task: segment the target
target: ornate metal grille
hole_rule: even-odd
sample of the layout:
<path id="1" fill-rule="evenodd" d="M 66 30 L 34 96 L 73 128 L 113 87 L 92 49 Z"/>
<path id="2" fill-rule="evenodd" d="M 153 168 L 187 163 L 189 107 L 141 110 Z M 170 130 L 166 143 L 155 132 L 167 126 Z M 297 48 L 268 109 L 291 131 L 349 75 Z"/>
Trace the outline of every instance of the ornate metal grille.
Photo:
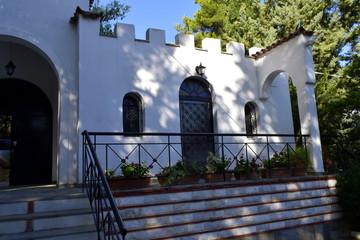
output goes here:
<path id="1" fill-rule="evenodd" d="M 132 93 L 130 93 L 125 95 L 123 102 L 123 124 L 124 132 L 134 132 L 136 133 L 143 132 L 143 118 L 142 103 L 141 98 L 136 95 Z"/>

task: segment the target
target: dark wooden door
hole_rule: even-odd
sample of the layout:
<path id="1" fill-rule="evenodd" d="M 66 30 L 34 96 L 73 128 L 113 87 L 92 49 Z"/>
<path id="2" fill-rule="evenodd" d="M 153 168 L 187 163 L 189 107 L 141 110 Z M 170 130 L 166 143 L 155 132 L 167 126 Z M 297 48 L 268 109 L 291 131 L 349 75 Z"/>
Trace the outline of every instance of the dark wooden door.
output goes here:
<path id="1" fill-rule="evenodd" d="M 46 184 L 51 183 L 52 169 L 52 110 L 47 97 L 41 90 L 32 84 L 24 81 L 14 79 L 0 80 L 1 91 L 0 101 L 0 114 L 12 115 L 11 138 L 10 173 L 10 185 Z"/>

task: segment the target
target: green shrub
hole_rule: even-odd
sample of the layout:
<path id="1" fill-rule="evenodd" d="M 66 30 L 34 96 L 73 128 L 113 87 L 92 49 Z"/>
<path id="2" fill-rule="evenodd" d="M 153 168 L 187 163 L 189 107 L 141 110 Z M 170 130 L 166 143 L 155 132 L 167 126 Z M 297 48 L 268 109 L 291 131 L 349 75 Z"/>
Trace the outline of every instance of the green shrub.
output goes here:
<path id="1" fill-rule="evenodd" d="M 133 162 L 129 164 L 125 164 L 121 165 L 121 171 L 123 176 L 128 177 L 136 176 L 141 177 L 148 175 L 150 170 L 149 166 L 147 166 L 145 162 L 139 163 L 135 163 Z"/>
<path id="2" fill-rule="evenodd" d="M 166 185 L 171 185 L 177 180 L 183 177 L 187 174 L 194 174 L 199 175 L 203 173 L 204 169 L 195 162 L 186 162 L 179 160 L 175 165 L 167 167 L 165 167 L 161 173 L 161 174 L 166 175 Z"/>
<path id="3" fill-rule="evenodd" d="M 360 165 L 355 165 L 350 168 L 340 173 L 336 177 L 337 182 L 336 187 L 337 195 L 339 200 L 339 204 L 342 206 L 345 220 L 348 223 L 352 230 L 360 231 Z"/>

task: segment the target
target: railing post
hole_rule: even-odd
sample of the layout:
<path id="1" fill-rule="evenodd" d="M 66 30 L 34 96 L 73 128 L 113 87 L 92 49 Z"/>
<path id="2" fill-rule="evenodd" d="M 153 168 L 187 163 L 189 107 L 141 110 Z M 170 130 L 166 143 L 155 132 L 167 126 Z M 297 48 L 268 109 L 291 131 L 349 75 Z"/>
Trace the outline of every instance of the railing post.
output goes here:
<path id="1" fill-rule="evenodd" d="M 222 162 L 225 163 L 225 159 L 224 148 L 224 137 L 222 134 L 221 139 L 221 148 L 222 154 L 221 152 L 222 156 Z M 226 181 L 226 169 L 224 169 L 223 172 L 223 180 Z"/>
<path id="2" fill-rule="evenodd" d="M 105 173 L 108 173 L 109 168 L 108 163 L 108 144 L 105 145 L 106 151 L 106 166 Z"/>
<path id="3" fill-rule="evenodd" d="M 140 169 L 141 161 L 141 144 L 138 144 L 139 153 L 138 154 L 139 158 L 138 156 L 138 162 L 139 166 L 138 164 L 138 169 Z"/>
<path id="4" fill-rule="evenodd" d="M 288 168 L 290 168 L 290 156 L 289 147 L 289 143 L 286 143 L 286 148 L 287 158 Z"/>
<path id="5" fill-rule="evenodd" d="M 269 163 L 269 172 L 270 178 L 272 177 L 272 173 L 271 169 L 272 171 L 272 167 L 271 164 L 272 166 L 270 159 L 270 151 L 269 147 L 270 149 L 269 142 L 269 136 L 266 136 L 266 138 L 267 152 Z"/>
<path id="6" fill-rule="evenodd" d="M 248 156 L 248 143 L 245 143 L 245 147 L 246 145 L 245 149 L 246 161 L 249 161 Z"/>
<path id="7" fill-rule="evenodd" d="M 170 139 L 170 135 L 167 136 L 168 142 L 168 158 L 169 166 L 171 166 L 171 148 Z"/>
<path id="8" fill-rule="evenodd" d="M 85 162 L 85 137 L 83 133 L 82 136 L 82 192 L 84 192 L 85 176 L 85 168 L 86 170 L 85 165 L 86 167 Z"/>

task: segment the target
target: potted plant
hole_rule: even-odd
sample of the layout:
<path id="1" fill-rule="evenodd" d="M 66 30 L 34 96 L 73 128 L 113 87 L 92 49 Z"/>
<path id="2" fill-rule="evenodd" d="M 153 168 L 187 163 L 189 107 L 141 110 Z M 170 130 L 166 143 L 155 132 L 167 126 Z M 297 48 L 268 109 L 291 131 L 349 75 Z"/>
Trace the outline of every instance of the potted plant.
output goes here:
<path id="1" fill-rule="evenodd" d="M 306 176 L 307 174 L 307 169 L 311 166 L 310 159 L 305 148 L 299 147 L 298 146 L 295 150 L 289 153 L 290 162 L 292 166 L 292 176 Z"/>
<path id="2" fill-rule="evenodd" d="M 162 172 L 156 175 L 161 186 L 177 185 L 194 184 L 198 183 L 200 179 L 200 174 L 202 174 L 203 170 L 203 168 L 198 165 L 197 162 L 186 162 L 179 160 L 175 165 L 167 167 L 164 168 Z"/>
<path id="3" fill-rule="evenodd" d="M 115 171 L 110 170 L 105 173 L 108 178 L 109 187 L 115 190 L 118 189 L 146 188 L 150 186 L 151 175 L 149 175 L 150 168 L 145 162 L 135 163 L 133 162 L 129 164 L 125 162 L 120 166 L 121 172 L 120 176 L 115 175 Z"/>
<path id="4" fill-rule="evenodd" d="M 276 153 L 269 159 L 264 161 L 263 163 L 265 168 L 263 173 L 263 177 L 269 178 L 290 177 L 292 173 L 291 169 L 289 166 L 288 155 L 284 152 L 279 152 L 281 153 Z"/>
<path id="5" fill-rule="evenodd" d="M 234 175 L 237 180 L 248 179 L 259 179 L 260 177 L 259 165 L 257 164 L 255 159 L 253 158 L 250 162 L 249 160 L 245 160 L 243 156 L 241 156 L 239 160 L 236 161 L 236 165 L 234 169 Z"/>
<path id="6" fill-rule="evenodd" d="M 231 180 L 232 172 L 227 172 L 226 169 L 228 166 L 230 162 L 230 160 L 225 158 L 225 157 L 222 158 L 213 154 L 213 153 L 209 152 L 206 161 L 207 159 L 206 169 L 204 177 L 205 178 L 205 182 L 215 182 L 222 181 L 226 180 L 227 181 Z"/>

